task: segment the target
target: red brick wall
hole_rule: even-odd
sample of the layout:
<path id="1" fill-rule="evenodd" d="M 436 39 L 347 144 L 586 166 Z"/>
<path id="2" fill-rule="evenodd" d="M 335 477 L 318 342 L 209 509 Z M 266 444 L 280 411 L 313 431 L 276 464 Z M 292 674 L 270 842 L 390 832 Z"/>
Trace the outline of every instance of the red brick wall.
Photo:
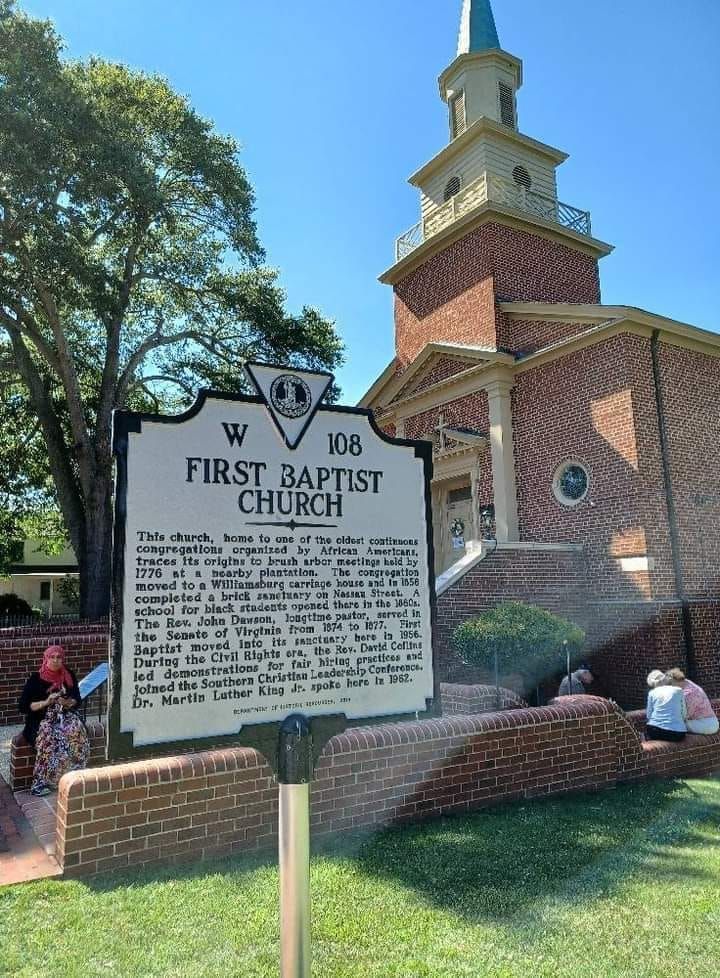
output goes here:
<path id="1" fill-rule="evenodd" d="M 668 344 L 661 344 L 659 360 L 668 435 L 672 485 L 677 517 L 685 590 L 691 601 L 691 618 L 698 680 L 714 694 L 720 695 L 720 452 L 717 447 L 720 443 L 720 359 Z"/>
<path id="2" fill-rule="evenodd" d="M 593 669 L 605 691 L 626 708 L 643 706 L 647 696 L 646 676 L 652 670 L 658 668 L 665 670 L 675 666 L 686 669 L 679 602 L 614 603 L 599 600 L 589 603 L 589 625 L 586 642 Z"/>
<path id="3" fill-rule="evenodd" d="M 411 363 L 428 342 L 455 342 L 495 349 L 496 343 L 494 286 L 489 268 L 490 258 L 483 242 L 476 242 L 478 249 L 469 265 L 466 255 L 452 252 L 469 239 L 464 239 L 421 266 L 395 287 L 395 328 L 396 356 L 404 363 Z"/>
<path id="4" fill-rule="evenodd" d="M 423 263 L 395 286 L 395 329 L 397 358 L 403 363 L 411 362 L 427 342 L 435 341 L 458 342 L 492 348 L 511 348 L 512 333 L 503 322 L 496 323 L 495 301 L 600 302 L 598 262 L 588 255 L 542 237 L 498 224 L 488 224 L 474 230 Z"/>
<path id="5" fill-rule="evenodd" d="M 527 232 L 498 224 L 489 226 L 492 230 L 493 254 L 493 270 L 495 277 L 495 293 L 499 300 L 510 301 L 567 302 L 576 303 L 597 303 L 601 302 L 598 260 L 581 251 Z"/>
<path id="6" fill-rule="evenodd" d="M 720 736 L 689 738 L 686 745 L 641 745 L 633 726 L 609 702 L 590 697 L 568 697 L 550 707 L 351 730 L 330 740 L 321 758 L 312 787 L 312 832 L 314 838 L 454 812 L 466 812 L 504 801 L 601 788 L 644 777 L 700 774 L 715 770 L 720 762 Z M 242 851 L 275 850 L 277 843 L 277 790 L 269 768 L 254 750 L 228 749 L 71 773 L 61 781 L 58 799 L 57 857 L 67 876 L 85 876 L 132 866 L 185 862 Z"/>
<path id="7" fill-rule="evenodd" d="M 672 482 L 682 553 L 683 573 L 688 594 L 695 598 L 720 599 L 720 449 L 720 359 L 670 345 L 660 344 L 660 369 L 669 446 Z"/>
<path id="8" fill-rule="evenodd" d="M 420 376 L 400 391 L 396 399 L 403 398 L 422 391 L 438 383 L 475 366 L 475 363 L 467 360 L 460 360 L 445 356 L 441 357 L 434 357 L 428 367 L 420 372 Z"/>
<path id="9" fill-rule="evenodd" d="M 51 635 L 38 626 L 27 629 L 4 630 L 0 635 L 0 724 L 22 723 L 23 718 L 17 711 L 17 702 L 25 682 L 30 673 L 38 670 L 45 648 L 51 644 L 61 644 L 66 652 L 68 665 L 81 679 L 98 664 L 108 659 L 108 627 L 106 623 L 96 625 L 86 624 L 55 626 Z"/>
<path id="10" fill-rule="evenodd" d="M 520 525 L 522 539 L 583 541 L 593 590 L 591 643 L 601 657 L 593 659 L 603 679 L 621 701 L 628 705 L 643 701 L 644 677 L 651 668 L 686 665 L 670 543 L 649 338 L 622 335 L 519 376 L 513 399 Z M 669 437 L 672 476 L 686 586 L 692 605 L 698 681 L 713 695 L 720 694 L 720 455 L 707 449 L 720 441 L 720 421 L 715 406 L 720 399 L 720 360 L 668 345 L 661 345 L 661 370 Z M 551 492 L 552 475 L 559 463 L 570 456 L 587 464 L 593 480 L 588 498 L 575 508 L 561 507 Z M 648 555 L 654 563 L 652 570 L 629 573 L 620 570 L 619 558 Z"/>
<path id="11" fill-rule="evenodd" d="M 586 576 L 584 554 L 573 551 L 524 549 L 500 549 L 480 561 L 438 598 L 434 640 L 441 678 L 447 682 L 471 682 L 486 681 L 488 677 L 475 668 L 464 665 L 453 651 L 451 638 L 454 628 L 463 621 L 506 601 L 517 600 L 537 605 L 571 620 L 584 627 L 586 623 Z"/>
<path id="12" fill-rule="evenodd" d="M 526 707 L 527 703 L 512 690 L 500 688 L 498 701 L 498 690 L 493 686 L 448 684 L 440 683 L 441 712 L 443 716 L 462 714 L 475 714 Z M 10 772 L 10 786 L 13 792 L 30 788 L 35 760 L 35 751 L 23 738 L 21 733 L 13 738 L 11 745 Z M 103 766 L 106 758 L 106 735 L 104 722 L 89 718 L 86 723 L 91 749 L 87 767 Z M 162 756 L 161 749 L 157 756 Z"/>
<path id="13" fill-rule="evenodd" d="M 594 328 L 594 324 L 535 320 L 521 320 L 511 319 L 499 312 L 498 317 L 498 346 L 515 352 L 530 353 L 582 334 Z"/>
<path id="14" fill-rule="evenodd" d="M 633 601 L 674 597 L 674 585 L 653 384 L 649 340 L 626 333 L 519 375 L 513 394 L 513 412 L 518 502 L 521 539 L 554 542 L 579 542 L 585 545 L 590 576 L 605 599 Z M 589 468 L 591 483 L 587 498 L 573 508 L 560 505 L 552 491 L 553 473 L 568 458 L 577 459 Z M 632 574 L 619 570 L 618 556 L 647 556 L 654 558 L 654 571 Z"/>
<path id="15" fill-rule="evenodd" d="M 451 427 L 468 427 L 483 433 L 487 433 L 489 429 L 488 404 L 488 397 L 485 391 L 480 390 L 472 394 L 459 398 L 409 417 L 405 421 L 405 437 L 413 439 L 422 437 L 436 428 L 442 412 L 445 425 Z"/>
<path id="16" fill-rule="evenodd" d="M 619 718 L 605 702 L 586 698 L 555 707 L 351 730 L 330 740 L 321 758 L 312 787 L 312 829 L 314 837 L 456 811 L 466 811 L 499 801 L 612 785 L 616 779 L 617 757 L 611 746 Z M 238 852 L 277 847 L 277 790 L 269 768 L 254 750 L 228 749 L 71 773 L 62 780 L 58 800 L 57 858 L 67 875 L 80 876 L 136 865 L 179 862 Z"/>
<path id="17" fill-rule="evenodd" d="M 73 620 L 69 621 L 39 620 L 36 624 L 11 627 L 0 627 L 0 640 L 26 639 L 36 636 L 44 637 L 48 635 L 61 636 L 80 633 L 85 634 L 108 633 L 108 618 L 94 620 Z"/>
<path id="18" fill-rule="evenodd" d="M 440 683 L 441 712 L 443 716 L 448 716 L 462 714 L 474 714 L 521 708 L 527 708 L 528 704 L 514 691 L 503 687 L 497 688 L 493 685 Z"/>
<path id="19" fill-rule="evenodd" d="M 720 600 L 706 601 L 699 600 L 690 604 L 690 611 L 696 671 L 696 680 L 713 696 L 720 696 Z"/>

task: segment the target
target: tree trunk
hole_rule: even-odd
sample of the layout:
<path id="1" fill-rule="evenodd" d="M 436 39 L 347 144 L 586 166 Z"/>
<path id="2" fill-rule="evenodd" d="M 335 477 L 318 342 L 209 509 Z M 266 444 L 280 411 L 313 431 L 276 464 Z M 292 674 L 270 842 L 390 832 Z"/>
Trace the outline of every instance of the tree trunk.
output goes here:
<path id="1" fill-rule="evenodd" d="M 85 543 L 82 553 L 78 555 L 80 578 L 80 613 L 83 618 L 96 619 L 109 615 L 110 606 L 112 571 L 111 553 L 112 545 L 112 502 L 111 483 L 109 477 L 97 479 L 90 497 L 86 500 Z"/>

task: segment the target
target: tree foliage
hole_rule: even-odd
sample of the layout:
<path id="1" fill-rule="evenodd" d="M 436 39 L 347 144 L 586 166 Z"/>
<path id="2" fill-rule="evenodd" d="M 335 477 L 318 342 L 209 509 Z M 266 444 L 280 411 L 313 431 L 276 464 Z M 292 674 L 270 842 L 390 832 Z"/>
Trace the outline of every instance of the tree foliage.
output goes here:
<path id="1" fill-rule="evenodd" d="M 47 457 L 37 416 L 33 414 L 29 399 L 21 381 L 12 369 L 12 354 L 0 344 L 0 382 L 0 577 L 7 574 L 10 564 L 19 562 L 22 558 L 23 541 L 27 536 L 45 541 L 49 552 L 56 550 L 66 535 L 55 500 L 54 488 L 47 463 Z"/>
<path id="2" fill-rule="evenodd" d="M 265 266 L 253 216 L 254 197 L 233 139 L 217 133 L 164 79 L 94 58 L 83 64 L 61 59 L 61 43 L 50 24 L 25 17 L 10 0 L 0 0 L 0 382 L 14 387 L 29 421 L 19 437 L 40 448 L 49 479 L 33 478 L 34 490 L 57 502 L 79 561 L 83 610 L 90 615 L 104 612 L 109 599 L 111 414 L 114 407 L 181 409 L 202 385 L 242 390 L 242 363 L 250 358 L 332 370 L 341 362 L 342 347 L 332 324 L 310 307 L 290 316 L 275 271 Z"/>
<path id="3" fill-rule="evenodd" d="M 494 670 L 496 655 L 500 674 L 517 673 L 523 676 L 530 687 L 561 669 L 566 663 L 566 650 L 570 651 L 571 659 L 577 660 L 585 638 L 584 631 L 571 622 L 536 606 L 515 602 L 506 602 L 458 625 L 453 632 L 453 646 L 466 664 L 477 666 L 490 672 Z"/>

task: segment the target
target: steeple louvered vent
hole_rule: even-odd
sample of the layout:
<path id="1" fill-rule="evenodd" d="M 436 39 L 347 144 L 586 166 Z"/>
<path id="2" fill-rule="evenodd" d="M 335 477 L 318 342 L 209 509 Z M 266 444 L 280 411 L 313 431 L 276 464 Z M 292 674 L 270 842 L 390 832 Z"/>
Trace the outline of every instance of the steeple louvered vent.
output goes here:
<path id="1" fill-rule="evenodd" d="M 504 82 L 498 81 L 498 89 L 500 112 L 500 119 L 503 125 L 513 129 L 516 129 L 515 104 L 515 100 L 512 88 Z"/>
<path id="2" fill-rule="evenodd" d="M 466 125 L 465 92 L 462 90 L 452 96 L 449 103 L 450 115 L 451 137 L 454 139 L 466 130 Z"/>
<path id="3" fill-rule="evenodd" d="M 459 192 L 461 188 L 461 178 L 457 175 L 455 175 L 450 178 L 445 187 L 443 196 L 446 203 L 449 200 Z"/>

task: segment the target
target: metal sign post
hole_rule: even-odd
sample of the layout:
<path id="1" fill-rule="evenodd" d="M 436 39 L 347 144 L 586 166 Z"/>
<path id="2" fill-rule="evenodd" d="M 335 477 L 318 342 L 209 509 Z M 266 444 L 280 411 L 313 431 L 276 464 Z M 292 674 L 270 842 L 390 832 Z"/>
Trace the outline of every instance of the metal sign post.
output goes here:
<path id="1" fill-rule="evenodd" d="M 292 714 L 281 724 L 278 748 L 279 813 L 280 933 L 281 978 L 310 978 L 310 893 L 309 870 L 310 822 L 309 794 L 312 771 L 312 743 L 309 723 L 304 715 Z"/>

